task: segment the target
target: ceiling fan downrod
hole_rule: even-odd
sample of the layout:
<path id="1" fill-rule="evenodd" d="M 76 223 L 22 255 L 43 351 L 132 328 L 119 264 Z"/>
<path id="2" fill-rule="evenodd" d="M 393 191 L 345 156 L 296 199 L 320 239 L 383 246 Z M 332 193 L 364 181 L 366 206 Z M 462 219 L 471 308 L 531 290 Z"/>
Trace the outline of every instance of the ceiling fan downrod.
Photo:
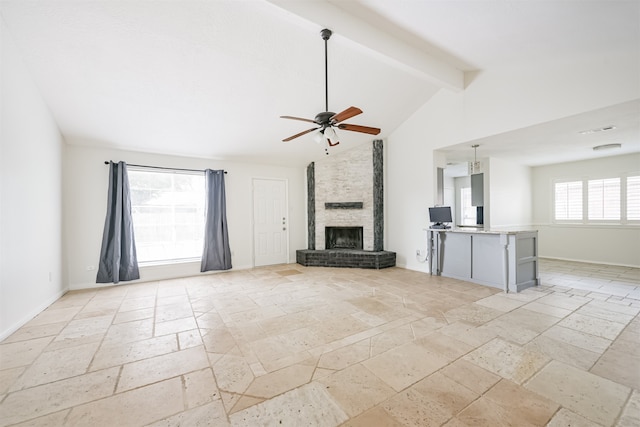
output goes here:
<path id="1" fill-rule="evenodd" d="M 325 112 L 329 112 L 328 105 L 328 51 L 327 42 L 330 38 L 332 34 L 332 30 L 326 29 L 321 30 L 321 35 L 325 45 Z"/>

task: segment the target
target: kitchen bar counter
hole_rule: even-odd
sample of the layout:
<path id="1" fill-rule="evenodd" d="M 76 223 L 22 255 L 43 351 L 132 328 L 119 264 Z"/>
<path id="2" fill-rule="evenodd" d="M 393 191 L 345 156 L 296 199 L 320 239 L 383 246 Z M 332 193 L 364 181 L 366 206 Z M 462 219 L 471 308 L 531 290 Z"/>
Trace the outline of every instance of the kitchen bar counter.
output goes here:
<path id="1" fill-rule="evenodd" d="M 525 230 L 456 228 L 454 229 L 428 229 L 428 246 L 431 274 L 455 278 L 502 289 L 506 292 L 518 292 L 529 287 L 538 285 L 538 233 L 534 230 Z"/>

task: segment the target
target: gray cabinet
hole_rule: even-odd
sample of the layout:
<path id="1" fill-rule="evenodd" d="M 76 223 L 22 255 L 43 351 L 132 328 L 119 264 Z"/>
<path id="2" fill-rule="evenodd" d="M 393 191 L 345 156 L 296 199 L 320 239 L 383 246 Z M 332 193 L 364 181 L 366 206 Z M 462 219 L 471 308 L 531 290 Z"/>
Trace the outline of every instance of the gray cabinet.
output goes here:
<path id="1" fill-rule="evenodd" d="M 482 173 L 476 174 L 471 175 L 471 180 L 472 206 L 484 206 L 484 191 L 483 174 Z"/>
<path id="2" fill-rule="evenodd" d="M 472 272 L 471 269 L 472 264 L 470 247 L 472 238 L 470 234 L 454 233 L 438 233 L 439 255 L 439 269 L 455 277 L 471 277 Z"/>
<path id="3" fill-rule="evenodd" d="M 537 231 L 489 231 L 439 230 L 429 229 L 429 240 L 428 244 L 431 274 L 455 278 L 501 289 L 511 292 L 518 292 L 529 287 L 538 285 L 538 238 Z"/>

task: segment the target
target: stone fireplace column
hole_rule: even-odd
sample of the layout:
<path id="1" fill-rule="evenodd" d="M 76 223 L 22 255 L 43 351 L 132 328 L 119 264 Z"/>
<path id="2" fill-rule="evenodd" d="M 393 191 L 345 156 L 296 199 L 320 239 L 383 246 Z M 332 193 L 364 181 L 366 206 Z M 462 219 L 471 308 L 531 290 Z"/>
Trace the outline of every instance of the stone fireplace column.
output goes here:
<path id="1" fill-rule="evenodd" d="M 374 238 L 374 251 L 384 251 L 384 194 L 383 185 L 384 181 L 383 156 L 383 140 L 373 140 L 373 216 Z"/>
<path id="2" fill-rule="evenodd" d="M 307 204 L 308 226 L 308 250 L 315 250 L 315 180 L 315 169 L 314 162 L 311 162 L 307 168 Z"/>

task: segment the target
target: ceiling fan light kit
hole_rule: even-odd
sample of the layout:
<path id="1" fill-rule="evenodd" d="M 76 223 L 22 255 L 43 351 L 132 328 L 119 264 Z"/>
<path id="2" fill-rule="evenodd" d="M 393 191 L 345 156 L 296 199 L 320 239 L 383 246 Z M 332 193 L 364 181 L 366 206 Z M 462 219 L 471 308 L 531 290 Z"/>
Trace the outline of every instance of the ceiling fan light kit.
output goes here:
<path id="1" fill-rule="evenodd" d="M 313 120 L 291 116 L 279 116 L 282 118 L 313 123 L 317 126 L 284 139 L 283 142 L 288 142 L 294 139 L 314 131 L 318 131 L 314 136 L 314 140 L 317 142 L 327 141 L 328 146 L 332 147 L 339 144 L 338 136 L 334 128 L 336 127 L 342 130 L 351 131 L 376 135 L 380 133 L 380 129 L 371 127 L 342 123 L 343 121 L 353 117 L 362 113 L 361 109 L 352 106 L 339 113 L 330 112 L 328 106 L 328 67 L 327 42 L 333 33 L 328 29 L 323 29 L 320 34 L 325 44 L 325 111 L 317 114 Z M 327 148 L 325 148 L 326 154 L 329 154 Z"/>

